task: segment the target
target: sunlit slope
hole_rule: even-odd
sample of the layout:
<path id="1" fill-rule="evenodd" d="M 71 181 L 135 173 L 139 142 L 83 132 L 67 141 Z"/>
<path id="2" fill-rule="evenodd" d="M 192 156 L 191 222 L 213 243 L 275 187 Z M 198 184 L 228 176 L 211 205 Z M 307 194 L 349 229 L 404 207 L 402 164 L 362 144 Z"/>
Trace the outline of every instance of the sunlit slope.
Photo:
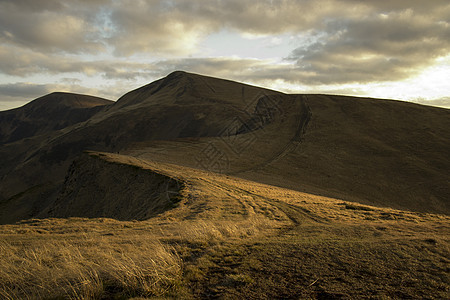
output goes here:
<path id="1" fill-rule="evenodd" d="M 77 214 L 84 201 L 95 201 L 93 208 L 98 214 L 103 207 L 102 218 L 58 218 L 34 219 L 0 227 L 1 244 L 0 293 L 13 299 L 39 294 L 44 297 L 117 298 L 166 296 L 176 298 L 298 298 L 304 299 L 363 298 L 420 298 L 443 299 L 448 293 L 449 217 L 445 215 L 418 213 L 359 204 L 282 188 L 203 170 L 111 153 L 90 152 L 74 165 L 63 186 L 63 196 L 52 211 L 56 218 L 60 212 Z M 145 220 L 137 221 L 117 213 L 131 211 L 140 201 L 138 195 L 150 186 L 161 196 L 168 194 L 176 196 L 177 202 Z M 162 199 L 149 194 L 147 200 L 156 203 Z M 100 175 L 95 179 L 85 173 L 89 170 Z M 117 200 L 124 194 L 130 195 L 127 199 Z M 164 184 L 169 177 L 173 185 Z M 156 173 L 161 180 L 153 180 Z"/>
<path id="2" fill-rule="evenodd" d="M 287 226 L 298 226 L 307 224 L 358 223 L 394 220 L 401 222 L 418 222 L 424 218 L 431 220 L 447 220 L 448 216 L 430 215 L 350 203 L 337 199 L 315 195 L 255 182 L 228 175 L 215 173 L 193 168 L 147 160 L 119 154 L 90 152 L 85 154 L 71 168 L 70 174 L 66 179 L 56 204 L 49 209 L 51 217 L 106 217 L 127 220 L 145 220 L 159 215 L 180 220 L 206 219 L 220 221 L 244 221 L 276 228 Z M 153 205 L 153 214 L 143 215 L 151 205 Z M 134 210 L 141 214 L 127 213 Z M 87 173 L 96 174 L 95 178 Z"/>

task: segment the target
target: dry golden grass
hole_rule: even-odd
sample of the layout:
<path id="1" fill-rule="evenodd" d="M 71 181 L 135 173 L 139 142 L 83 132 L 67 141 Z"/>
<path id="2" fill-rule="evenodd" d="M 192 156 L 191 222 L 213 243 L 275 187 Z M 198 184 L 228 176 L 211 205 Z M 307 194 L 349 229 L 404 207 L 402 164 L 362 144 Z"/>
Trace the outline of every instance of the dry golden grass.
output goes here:
<path id="1" fill-rule="evenodd" d="M 257 236 L 270 225 L 266 222 L 236 222 L 227 220 L 217 221 L 205 219 L 191 220 L 174 219 L 173 215 L 137 222 L 124 222 L 106 218 L 90 219 L 81 218 L 30 220 L 13 225 L 0 225 L 0 299 L 41 299 L 46 298 L 83 299 L 106 299 L 114 297 L 128 298 L 133 297 L 151 297 L 158 296 L 167 297 L 185 295 L 182 286 L 184 265 L 179 253 L 189 253 L 189 246 L 182 246 L 191 243 L 202 245 L 206 248 L 228 241 L 247 239 Z"/>
<path id="2" fill-rule="evenodd" d="M 138 296 L 158 296 L 166 294 L 179 284 L 181 276 L 181 260 L 172 248 L 162 244 L 156 239 L 150 237 L 133 240 L 125 237 L 117 238 L 108 236 L 94 237 L 79 236 L 71 237 L 66 236 L 62 238 L 54 237 L 41 238 L 28 234 L 25 239 L 4 240 L 0 244 L 0 294 L 2 299 L 26 299 L 45 298 L 94 299 L 109 295 Z"/>
<path id="3" fill-rule="evenodd" d="M 115 154 L 90 154 L 110 161 L 128 164 L 175 178 L 183 183 L 178 206 L 146 221 L 121 221 L 105 218 L 90 219 L 80 218 L 29 220 L 12 225 L 0 225 L 0 297 L 7 299 L 65 298 L 72 299 L 98 299 L 142 297 L 205 298 L 333 298 L 441 298 L 450 291 L 448 272 L 450 236 L 450 217 L 443 215 L 418 213 L 364 205 L 323 197 L 175 165 L 158 163 Z"/>

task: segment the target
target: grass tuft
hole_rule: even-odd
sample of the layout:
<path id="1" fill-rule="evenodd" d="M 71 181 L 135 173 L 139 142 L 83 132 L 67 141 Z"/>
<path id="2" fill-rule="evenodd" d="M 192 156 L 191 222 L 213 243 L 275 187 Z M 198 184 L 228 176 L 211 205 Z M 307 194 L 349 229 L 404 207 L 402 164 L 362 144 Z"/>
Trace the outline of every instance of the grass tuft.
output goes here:
<path id="1" fill-rule="evenodd" d="M 5 299 L 42 298 L 56 298 L 83 299 L 104 298 L 110 295 L 135 296 L 162 296 L 178 284 L 181 274 L 181 261 L 177 254 L 170 248 L 156 241 L 146 240 L 137 243 L 125 240 L 113 241 L 115 240 L 98 240 L 68 241 L 34 241 L 30 244 L 16 244 L 4 241 L 0 243 L 0 298 Z"/>

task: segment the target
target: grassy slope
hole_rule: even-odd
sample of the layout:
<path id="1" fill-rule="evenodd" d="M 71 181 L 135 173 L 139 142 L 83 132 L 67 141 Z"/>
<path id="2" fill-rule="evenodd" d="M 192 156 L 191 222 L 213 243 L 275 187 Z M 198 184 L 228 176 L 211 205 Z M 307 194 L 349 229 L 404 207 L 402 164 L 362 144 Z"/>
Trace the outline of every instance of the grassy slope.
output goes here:
<path id="1" fill-rule="evenodd" d="M 128 148 L 137 143 L 155 140 L 171 140 L 179 138 L 195 138 L 201 136 L 217 136 L 223 128 L 223 124 L 228 124 L 237 117 L 244 119 L 249 117 L 243 108 L 255 106 L 259 97 L 271 94 L 284 95 L 281 93 L 218 79 L 213 79 L 176 72 L 163 79 L 131 92 L 125 95 L 111 106 L 106 107 L 84 122 L 77 123 L 59 130 L 51 131 L 42 128 L 45 133 L 33 136 L 0 146 L 0 224 L 8 223 L 38 216 L 55 198 L 70 165 L 84 150 L 92 150 L 114 152 Z M 33 109 L 39 103 L 40 115 L 46 125 L 49 119 L 60 120 L 52 114 L 48 115 L 49 107 L 45 111 L 45 102 L 37 101 L 30 103 Z M 64 100 L 70 101 L 59 94 L 53 95 L 65 109 Z M 42 124 L 38 122 L 32 127 L 39 129 Z M 65 115 L 60 115 L 65 122 Z"/>
<path id="2" fill-rule="evenodd" d="M 15 137 L 28 137 L 0 146 L 0 224 L 41 216 L 46 208 L 55 201 L 68 169 L 73 161 L 84 150 L 115 152 L 224 173 L 254 181 L 314 194 L 374 205 L 434 213 L 450 213 L 449 197 L 450 187 L 448 179 L 450 144 L 450 110 L 429 107 L 397 101 L 318 95 L 290 95 L 225 80 L 176 71 L 165 78 L 126 94 L 114 104 L 89 108 L 79 95 L 52 94 L 33 103 L 26 120 L 35 131 Z M 222 158 L 219 164 L 203 159 L 214 154 Z M 0 129 L 12 133 L 9 118 Z M 73 122 L 68 122 L 68 115 L 75 117 Z M 49 118 L 57 123 L 50 126 Z M 86 110 L 92 113 L 78 115 Z M 57 107 L 68 113 L 61 114 Z M 62 106 L 53 106 L 55 101 Z"/>
<path id="3" fill-rule="evenodd" d="M 169 141 L 155 141 L 129 148 L 125 153 L 137 157 L 153 159 L 230 174 L 251 180 L 319 195 L 376 205 L 425 212 L 450 213 L 449 199 L 450 189 L 448 179 L 450 144 L 450 111 L 448 110 L 389 100 L 317 95 L 286 95 L 275 106 L 282 112 L 262 129 L 236 136 L 222 136 L 197 139 L 181 139 Z M 203 160 L 212 146 L 225 158 L 222 166 L 204 164 Z"/>
<path id="4" fill-rule="evenodd" d="M 130 164 L 178 179 L 184 183 L 179 206 L 146 221 L 118 221 L 110 219 L 83 219 L 79 218 L 31 220 L 14 225 L 1 225 L 0 230 L 0 294 L 5 298 L 27 297 L 26 295 L 110 298 L 116 296 L 129 297 L 170 296 L 186 298 L 314 298 L 424 298 L 445 298 L 449 292 L 449 249 L 450 217 L 442 215 L 419 213 L 362 205 L 272 186 L 190 168 L 144 160 L 116 154 L 97 154 L 103 159 L 116 163 Z"/>

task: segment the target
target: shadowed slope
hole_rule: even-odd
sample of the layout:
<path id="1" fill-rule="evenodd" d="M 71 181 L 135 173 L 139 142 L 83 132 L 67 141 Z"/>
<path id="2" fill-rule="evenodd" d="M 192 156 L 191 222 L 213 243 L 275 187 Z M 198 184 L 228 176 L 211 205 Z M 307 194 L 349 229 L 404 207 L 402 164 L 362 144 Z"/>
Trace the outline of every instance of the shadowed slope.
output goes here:
<path id="1" fill-rule="evenodd" d="M 450 213 L 449 197 L 450 191 L 449 177 L 450 163 L 448 156 L 450 152 L 450 110 L 397 101 L 337 96 L 313 95 L 284 95 L 281 101 L 271 103 L 272 110 L 278 111 L 278 116 L 263 129 L 237 135 L 229 134 L 235 124 L 223 124 L 222 136 L 192 141 L 157 142 L 133 149 L 127 153 L 140 157 L 156 159 L 235 175 L 252 180 L 317 194 L 370 204 L 428 212 Z M 248 126 L 245 120 L 238 120 L 242 127 Z"/>
<path id="2" fill-rule="evenodd" d="M 171 104 L 189 105 L 196 104 L 205 104 L 209 102 L 221 104 L 230 104 L 234 105 L 238 108 L 242 109 L 249 105 L 253 104 L 254 98 L 263 95 L 283 95 L 283 93 L 271 90 L 222 79 L 211 77 L 180 71 L 175 71 L 166 77 L 132 91 L 119 98 L 112 110 L 138 105 Z"/>
<path id="3" fill-rule="evenodd" d="M 448 172 L 450 164 L 447 153 L 450 153 L 450 110 L 395 101 L 319 95 L 289 95 L 230 81 L 182 72 L 175 72 L 162 79 L 124 95 L 113 105 L 89 108 L 100 110 L 90 118 L 59 130 L 47 130 L 43 133 L 3 145 L 0 149 L 0 204 L 3 216 L 14 215 L 16 220 L 36 216 L 55 201 L 67 171 L 73 160 L 84 150 L 119 152 L 142 158 L 184 165 L 237 176 L 306 192 L 370 204 L 428 212 L 450 213 L 448 198 L 450 191 Z M 11 214 L 11 208 L 24 208 Z"/>
<path id="4" fill-rule="evenodd" d="M 448 220 L 448 216 L 431 215 L 370 206 L 345 203 L 340 200 L 296 191 L 247 180 L 236 177 L 188 167 L 137 158 L 131 156 L 101 152 L 87 152 L 73 163 L 56 202 L 49 207 L 49 215 L 53 217 L 83 216 L 88 217 L 107 217 L 125 220 L 145 220 L 156 216 L 186 221 L 191 220 L 205 220 L 247 222 L 254 224 L 266 224 L 264 226 L 289 229 L 316 224 L 331 224 L 335 222 L 362 223 L 369 221 L 391 220 L 396 219 L 400 222 L 414 222 L 426 216 L 427 220 Z M 168 223 L 169 227 L 176 225 Z"/>
<path id="5" fill-rule="evenodd" d="M 145 170 L 138 166 L 122 163 L 108 159 L 102 154 L 85 154 L 72 164 L 62 189 L 55 202 L 43 215 L 53 217 L 106 217 L 121 220 L 145 220 L 175 206 L 180 199 L 179 194 L 184 184 L 175 178 L 150 170 Z"/>
<path id="6" fill-rule="evenodd" d="M 51 132 L 85 121 L 100 111 L 104 106 L 112 104 L 113 101 L 91 96 L 67 93 L 52 93 L 39 98 L 19 108 L 0 112 L 0 144 L 13 142 L 21 139 Z"/>
<path id="7" fill-rule="evenodd" d="M 270 123 L 272 112 L 264 110 L 264 104 L 270 96 L 277 101 L 284 98 L 283 94 L 246 85 L 182 72 L 175 72 L 157 84 L 151 84 L 123 97 L 116 103 L 104 109 L 88 120 L 56 132 L 49 132 L 45 135 L 35 136 L 28 140 L 21 140 L 19 144 L 9 144 L 0 150 L 4 160 L 0 162 L 0 177 L 2 181 L 0 188 L 0 202 L 6 203 L 10 207 L 24 206 L 23 203 L 34 203 L 25 207 L 36 207 L 22 216 L 27 218 L 33 216 L 40 210 L 39 206 L 48 204 L 55 199 L 56 194 L 72 161 L 84 150 L 112 151 L 116 152 L 133 146 L 155 140 L 174 140 L 180 138 L 194 139 L 211 136 L 219 136 L 223 128 L 223 124 L 229 124 L 236 119 L 253 122 L 251 128 L 236 127 L 234 133 L 245 132 L 264 127 Z M 180 94 L 177 89 L 185 87 L 186 91 Z M 43 174 L 42 170 L 53 170 Z M 253 113 L 248 113 L 249 107 Z"/>
<path id="8" fill-rule="evenodd" d="M 296 149 L 285 155 L 282 159 L 259 170 L 242 173 L 243 177 L 323 195 L 370 204 L 428 212 L 450 213 L 450 183 L 449 179 L 450 161 L 450 110 L 424 106 L 397 101 L 334 96 L 308 95 L 306 101 L 311 113 L 311 118 L 302 141 Z"/>

